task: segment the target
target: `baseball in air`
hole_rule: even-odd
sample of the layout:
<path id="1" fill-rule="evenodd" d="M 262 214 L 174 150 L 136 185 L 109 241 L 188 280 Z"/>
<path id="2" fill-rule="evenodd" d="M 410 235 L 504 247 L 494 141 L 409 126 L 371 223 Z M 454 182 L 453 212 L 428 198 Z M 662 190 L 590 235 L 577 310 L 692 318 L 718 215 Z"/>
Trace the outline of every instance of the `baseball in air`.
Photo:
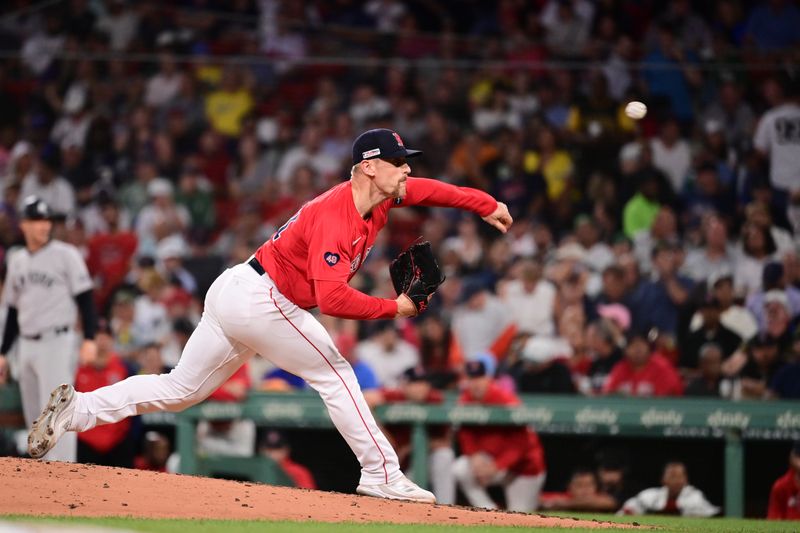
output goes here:
<path id="1" fill-rule="evenodd" d="M 647 112 L 647 108 L 645 104 L 639 101 L 631 101 L 626 105 L 625 112 L 628 117 L 635 120 L 643 119 Z"/>

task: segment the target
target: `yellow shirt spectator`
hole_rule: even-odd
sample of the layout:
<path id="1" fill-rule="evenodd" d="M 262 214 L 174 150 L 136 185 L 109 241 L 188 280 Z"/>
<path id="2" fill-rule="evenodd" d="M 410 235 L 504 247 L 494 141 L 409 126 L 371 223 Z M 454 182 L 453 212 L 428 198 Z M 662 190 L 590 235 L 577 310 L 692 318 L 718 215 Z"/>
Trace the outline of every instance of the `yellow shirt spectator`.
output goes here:
<path id="1" fill-rule="evenodd" d="M 529 173 L 541 172 L 545 180 L 549 200 L 557 200 L 564 192 L 568 182 L 572 175 L 574 169 L 572 159 L 566 151 L 562 150 L 557 150 L 545 161 L 540 153 L 531 151 L 525 154 L 524 165 L 525 171 Z"/>
<path id="2" fill-rule="evenodd" d="M 241 121 L 250 111 L 254 104 L 252 97 L 246 89 L 239 89 L 234 91 L 219 90 L 211 92 L 206 98 L 205 107 L 206 116 L 214 129 L 221 134 L 232 137 L 238 136 L 241 131 Z"/>

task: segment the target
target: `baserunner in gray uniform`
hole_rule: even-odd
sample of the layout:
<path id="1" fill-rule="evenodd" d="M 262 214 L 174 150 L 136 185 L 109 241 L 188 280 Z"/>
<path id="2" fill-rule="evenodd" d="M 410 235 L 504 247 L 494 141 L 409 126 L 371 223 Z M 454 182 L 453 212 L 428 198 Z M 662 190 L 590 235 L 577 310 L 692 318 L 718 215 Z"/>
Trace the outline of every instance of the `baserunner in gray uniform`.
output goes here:
<path id="1" fill-rule="evenodd" d="M 19 379 L 24 416 L 29 429 L 49 400 L 51 391 L 61 383 L 73 383 L 76 366 L 76 349 L 78 345 L 75 332 L 78 310 L 82 318 L 84 341 L 80 348 L 80 362 L 91 362 L 97 353 L 94 341 L 96 319 L 92 295 L 92 282 L 86 266 L 77 248 L 69 244 L 49 239 L 52 226 L 49 207 L 41 200 L 33 196 L 25 199 L 20 226 L 27 246 L 8 255 L 7 274 L 2 297 L 3 304 L 9 307 L 0 350 L 0 385 L 7 377 L 5 355 L 19 335 Z M 75 461 L 77 445 L 76 433 L 69 433 L 44 458 L 52 460 Z"/>

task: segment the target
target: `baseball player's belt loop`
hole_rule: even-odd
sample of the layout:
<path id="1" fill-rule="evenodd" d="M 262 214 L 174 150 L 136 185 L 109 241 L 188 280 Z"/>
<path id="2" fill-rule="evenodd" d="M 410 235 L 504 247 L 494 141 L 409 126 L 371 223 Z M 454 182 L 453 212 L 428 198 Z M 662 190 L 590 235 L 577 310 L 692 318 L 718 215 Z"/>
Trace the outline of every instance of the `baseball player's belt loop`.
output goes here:
<path id="1" fill-rule="evenodd" d="M 249 267 L 250 266 L 261 276 L 265 275 L 265 270 L 255 256 L 252 256 L 248 262 Z"/>
<path id="2" fill-rule="evenodd" d="M 22 335 L 23 339 L 37 341 L 42 339 L 51 335 L 56 336 L 68 332 L 71 328 L 68 326 L 63 326 L 57 327 L 51 330 L 33 335 Z"/>

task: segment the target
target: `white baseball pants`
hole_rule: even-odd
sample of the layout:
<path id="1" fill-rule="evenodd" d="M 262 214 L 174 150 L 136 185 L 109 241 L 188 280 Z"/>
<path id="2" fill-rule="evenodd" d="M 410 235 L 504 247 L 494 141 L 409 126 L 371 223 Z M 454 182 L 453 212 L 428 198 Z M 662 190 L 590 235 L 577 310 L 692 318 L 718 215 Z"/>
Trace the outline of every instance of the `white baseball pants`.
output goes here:
<path id="1" fill-rule="evenodd" d="M 350 446 L 362 466 L 360 483 L 372 485 L 393 482 L 401 476 L 396 453 L 378 427 L 364 399 L 351 366 L 339 353 L 325 328 L 308 312 L 298 307 L 281 294 L 268 275 L 259 276 L 248 264 L 240 264 L 227 270 L 217 278 L 208 291 L 200 323 L 189 339 L 178 364 L 169 374 L 134 376 L 113 385 L 77 395 L 76 413 L 70 429 L 84 431 L 100 424 L 113 423 L 133 415 L 162 410 L 180 411 L 205 399 L 256 353 L 268 359 L 276 365 L 305 379 L 320 395 L 334 424 Z"/>
<path id="2" fill-rule="evenodd" d="M 537 509 L 541 491 L 544 485 L 546 474 L 542 473 L 534 476 L 524 475 L 510 475 L 505 471 L 499 471 L 493 479 L 491 485 L 503 485 L 505 494 L 507 510 L 521 512 L 531 512 Z M 469 456 L 463 455 L 456 460 L 453 469 L 457 481 L 464 494 L 472 506 L 489 509 L 496 509 L 497 505 L 489 495 L 485 487 L 479 484 L 472 470 Z"/>
<path id="3" fill-rule="evenodd" d="M 75 333 L 71 330 L 60 334 L 53 332 L 39 340 L 26 339 L 22 335 L 19 340 L 18 364 L 19 368 L 18 377 L 25 421 L 28 431 L 48 402 L 52 391 L 62 383 L 73 383 L 77 364 L 77 342 Z M 77 454 L 77 436 L 69 432 L 61 438 L 53 449 L 44 456 L 45 460 L 75 462 Z"/>

